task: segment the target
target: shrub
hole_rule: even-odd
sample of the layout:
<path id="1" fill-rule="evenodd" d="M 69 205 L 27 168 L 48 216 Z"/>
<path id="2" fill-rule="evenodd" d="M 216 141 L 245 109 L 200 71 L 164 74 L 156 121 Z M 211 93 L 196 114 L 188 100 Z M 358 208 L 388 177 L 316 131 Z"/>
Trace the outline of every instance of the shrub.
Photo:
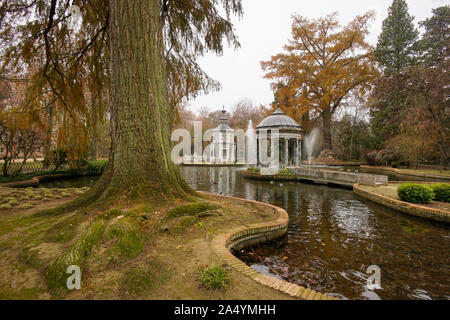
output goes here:
<path id="1" fill-rule="evenodd" d="M 67 155 L 68 155 L 67 151 L 61 148 L 58 149 L 50 151 L 48 155 L 44 160 L 44 167 L 48 168 L 49 167 L 55 172 L 61 167 L 67 164 Z"/>
<path id="2" fill-rule="evenodd" d="M 103 172 L 107 164 L 107 160 L 97 160 L 95 161 L 87 161 L 87 164 L 82 173 L 85 175 L 101 175 Z"/>
<path id="3" fill-rule="evenodd" d="M 201 272 L 200 278 L 200 282 L 201 282 L 203 286 L 210 290 L 225 290 L 231 281 L 228 271 L 222 266 L 213 266 L 207 268 Z"/>
<path id="4" fill-rule="evenodd" d="M 376 166 L 377 164 L 376 160 L 377 152 L 376 150 L 365 150 L 363 153 L 363 157 L 367 163 L 368 165 L 372 166 Z"/>
<path id="5" fill-rule="evenodd" d="M 438 184 L 436 184 L 430 185 L 430 187 L 433 191 L 435 196 L 434 200 L 444 202 L 450 202 L 450 184 L 442 183 Z"/>
<path id="6" fill-rule="evenodd" d="M 400 198 L 403 201 L 411 203 L 417 203 L 424 204 L 428 203 L 433 200 L 434 194 L 431 188 L 427 186 L 418 184 L 406 183 L 408 184 L 403 184 L 399 186 L 397 191 Z"/>
<path id="7" fill-rule="evenodd" d="M 278 174 L 279 175 L 287 175 L 285 176 L 293 175 L 293 174 L 290 169 L 286 168 L 284 168 L 280 170 Z"/>
<path id="8" fill-rule="evenodd" d="M 260 169 L 256 167 L 249 167 L 247 170 L 248 172 L 253 173 L 259 173 L 260 171 Z"/>

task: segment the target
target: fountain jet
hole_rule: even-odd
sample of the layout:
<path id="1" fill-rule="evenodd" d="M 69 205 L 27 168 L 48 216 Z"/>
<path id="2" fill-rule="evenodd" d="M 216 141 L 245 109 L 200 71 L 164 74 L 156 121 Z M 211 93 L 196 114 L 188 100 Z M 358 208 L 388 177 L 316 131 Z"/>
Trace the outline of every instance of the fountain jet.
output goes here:
<path id="1" fill-rule="evenodd" d="M 316 142 L 317 144 L 317 139 L 319 134 L 319 130 L 318 128 L 314 128 L 309 134 L 305 136 L 304 142 L 305 148 L 307 152 L 308 156 L 308 162 L 311 167 L 312 158 L 312 154 L 315 148 Z"/>
<path id="2" fill-rule="evenodd" d="M 246 132 L 246 160 L 248 165 L 252 166 L 257 165 L 257 143 L 256 132 L 254 128 L 253 127 L 252 120 L 250 120 L 248 126 L 248 128 Z"/>

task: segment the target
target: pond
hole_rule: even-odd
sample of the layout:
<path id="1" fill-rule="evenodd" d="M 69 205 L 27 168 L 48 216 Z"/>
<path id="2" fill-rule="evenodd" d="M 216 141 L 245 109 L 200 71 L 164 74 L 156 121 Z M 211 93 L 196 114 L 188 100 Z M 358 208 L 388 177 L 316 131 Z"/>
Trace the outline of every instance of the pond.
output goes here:
<path id="1" fill-rule="evenodd" d="M 197 190 L 261 201 L 282 207 L 288 212 L 290 219 L 287 237 L 277 242 L 244 250 L 236 255 L 258 271 L 322 292 L 326 292 L 345 299 L 450 299 L 450 269 L 448 263 L 448 252 L 450 241 L 450 229 L 443 225 L 414 218 L 373 203 L 357 196 L 350 190 L 294 182 L 290 183 L 276 183 L 248 180 L 243 178 L 243 168 L 219 167 L 181 167 L 182 173 L 190 185 Z M 381 270 L 381 290 L 367 290 L 366 281 L 369 276 L 366 271 L 370 265 L 377 265 Z M 83 186 L 95 182 L 93 177 L 52 182 L 54 187 Z"/>

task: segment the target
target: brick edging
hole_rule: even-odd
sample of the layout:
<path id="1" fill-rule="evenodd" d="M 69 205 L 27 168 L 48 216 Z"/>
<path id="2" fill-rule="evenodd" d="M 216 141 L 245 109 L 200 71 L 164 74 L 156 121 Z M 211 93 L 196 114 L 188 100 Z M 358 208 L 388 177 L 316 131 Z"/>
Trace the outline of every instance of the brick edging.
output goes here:
<path id="1" fill-rule="evenodd" d="M 395 210 L 422 218 L 445 223 L 450 224 L 450 212 L 448 211 L 435 209 L 422 206 L 406 202 L 389 197 L 378 194 L 377 193 L 362 189 L 359 184 L 355 184 L 353 188 L 354 193 L 366 199 L 388 207 Z"/>
<path id="2" fill-rule="evenodd" d="M 212 250 L 229 265 L 260 284 L 278 290 L 291 296 L 305 300 L 341 300 L 338 298 L 334 297 L 279 279 L 265 275 L 251 268 L 233 255 L 230 251 L 234 246 L 245 241 L 259 238 L 258 242 L 263 242 L 274 236 L 287 233 L 289 218 L 287 213 L 284 209 L 268 204 L 251 200 L 228 196 L 224 196 L 203 192 L 198 193 L 227 199 L 231 199 L 264 206 L 275 209 L 279 215 L 278 219 L 273 221 L 254 224 L 247 227 L 240 227 L 219 235 L 214 238 L 212 242 Z"/>

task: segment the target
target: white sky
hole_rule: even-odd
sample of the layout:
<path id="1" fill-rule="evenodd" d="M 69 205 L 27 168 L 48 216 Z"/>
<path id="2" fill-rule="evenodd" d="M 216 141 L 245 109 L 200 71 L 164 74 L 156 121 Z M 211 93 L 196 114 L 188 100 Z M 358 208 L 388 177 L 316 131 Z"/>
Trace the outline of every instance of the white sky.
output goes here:
<path id="1" fill-rule="evenodd" d="M 223 56 L 210 55 L 200 58 L 199 64 L 208 75 L 222 84 L 222 91 L 208 95 L 200 96 L 189 102 L 190 110 L 196 112 L 203 106 L 207 106 L 213 111 L 224 106 L 229 112 L 240 99 L 247 98 L 251 100 L 257 105 L 262 104 L 267 105 L 273 101 L 273 93 L 270 87 L 270 80 L 264 79 L 260 61 L 267 61 L 273 56 L 283 51 L 283 47 L 291 36 L 291 14 L 299 14 L 308 18 L 319 18 L 338 10 L 341 25 L 345 25 L 359 15 L 375 9 L 377 16 L 371 27 L 371 33 L 368 39 L 372 45 L 376 45 L 378 35 L 381 31 L 382 22 L 387 16 L 392 0 L 250 0 L 242 0 L 244 8 L 244 14 L 241 20 L 234 19 L 236 33 L 241 44 L 241 49 L 225 48 Z M 450 4 L 450 0 L 407 0 L 410 14 L 414 15 L 416 24 L 430 16 L 432 8 Z"/>

